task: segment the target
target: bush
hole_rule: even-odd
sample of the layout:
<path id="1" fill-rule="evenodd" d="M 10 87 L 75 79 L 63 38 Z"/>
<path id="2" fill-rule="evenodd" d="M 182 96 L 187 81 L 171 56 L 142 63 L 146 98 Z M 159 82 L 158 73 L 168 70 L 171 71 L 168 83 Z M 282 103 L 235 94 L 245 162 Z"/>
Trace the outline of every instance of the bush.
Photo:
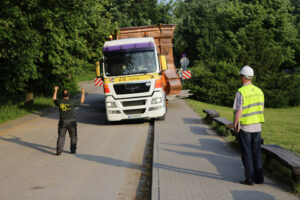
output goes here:
<path id="1" fill-rule="evenodd" d="M 232 106 L 237 89 L 241 87 L 241 84 L 237 66 L 223 61 L 210 61 L 205 63 L 201 61 L 196 61 L 194 67 L 191 68 L 192 72 L 192 78 L 184 82 L 184 87 L 190 89 L 193 94 L 192 98 L 201 101 L 214 104 L 228 106 Z M 269 71 L 269 72 L 255 76 L 253 80 L 253 84 L 261 88 L 265 96 L 265 107 L 279 108 L 291 106 L 300 106 L 300 77 L 295 74 L 290 75 L 285 73 Z"/>
<path id="2" fill-rule="evenodd" d="M 226 62 L 220 61 L 210 61 L 206 63 L 201 62 L 197 61 L 192 69 L 191 67 L 192 73 L 192 79 L 190 79 L 184 83 L 184 86 L 189 88 L 193 94 L 192 98 L 202 101 L 220 105 L 232 106 L 233 101 L 236 91 L 240 85 L 240 81 L 237 70 L 236 66 L 233 65 Z"/>
<path id="3" fill-rule="evenodd" d="M 260 78 L 259 76 L 258 85 L 262 89 L 265 95 L 265 106 L 268 107 L 276 108 L 292 106 L 299 106 L 300 104 L 300 79 L 299 77 L 295 75 L 291 75 L 283 73 L 270 72 L 269 72 L 264 73 Z"/>

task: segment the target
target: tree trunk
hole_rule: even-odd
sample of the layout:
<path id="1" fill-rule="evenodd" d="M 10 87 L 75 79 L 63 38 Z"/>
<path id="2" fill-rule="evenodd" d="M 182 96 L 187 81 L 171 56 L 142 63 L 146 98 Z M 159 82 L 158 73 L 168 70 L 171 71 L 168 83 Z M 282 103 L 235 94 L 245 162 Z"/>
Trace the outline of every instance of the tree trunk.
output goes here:
<path id="1" fill-rule="evenodd" d="M 33 92 L 31 91 L 25 91 L 25 104 L 33 104 Z"/>

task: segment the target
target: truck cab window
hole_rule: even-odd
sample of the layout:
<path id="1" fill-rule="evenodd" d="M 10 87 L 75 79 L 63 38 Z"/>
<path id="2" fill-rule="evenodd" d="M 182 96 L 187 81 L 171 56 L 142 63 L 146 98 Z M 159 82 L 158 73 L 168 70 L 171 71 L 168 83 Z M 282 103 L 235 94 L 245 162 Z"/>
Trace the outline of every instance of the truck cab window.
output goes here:
<path id="1" fill-rule="evenodd" d="M 107 76 L 132 75 L 131 74 L 151 73 L 156 71 L 157 69 L 155 55 L 154 51 L 145 51 L 143 52 L 120 52 L 112 54 L 109 54 L 105 55 L 105 62 L 104 60 L 105 68 L 105 72 Z"/>

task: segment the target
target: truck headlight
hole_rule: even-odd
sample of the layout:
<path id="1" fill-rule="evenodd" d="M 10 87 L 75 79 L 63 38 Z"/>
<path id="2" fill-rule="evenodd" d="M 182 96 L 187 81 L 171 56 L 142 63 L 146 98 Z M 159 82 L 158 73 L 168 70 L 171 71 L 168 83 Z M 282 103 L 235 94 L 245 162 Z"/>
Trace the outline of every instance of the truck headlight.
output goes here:
<path id="1" fill-rule="evenodd" d="M 107 108 L 116 108 L 117 107 L 115 103 L 116 102 L 107 102 L 106 104 Z"/>
<path id="2" fill-rule="evenodd" d="M 160 97 L 155 97 L 157 98 L 153 98 L 151 102 L 151 104 L 157 104 L 162 103 L 162 98 Z"/>

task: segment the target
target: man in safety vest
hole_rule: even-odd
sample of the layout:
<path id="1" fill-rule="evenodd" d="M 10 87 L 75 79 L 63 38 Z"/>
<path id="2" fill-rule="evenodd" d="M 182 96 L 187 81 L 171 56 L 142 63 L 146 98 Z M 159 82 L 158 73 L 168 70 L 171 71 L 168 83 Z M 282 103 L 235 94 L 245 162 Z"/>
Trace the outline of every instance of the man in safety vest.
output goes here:
<path id="1" fill-rule="evenodd" d="M 260 184 L 264 182 L 262 161 L 261 150 L 261 123 L 264 122 L 264 117 L 263 113 L 264 107 L 264 95 L 261 89 L 257 87 L 252 84 L 252 79 L 254 75 L 254 71 L 251 67 L 246 65 L 240 70 L 241 80 L 243 86 L 239 88 L 236 94 L 234 103 L 233 108 L 235 111 L 234 124 L 234 128 L 238 133 L 240 139 L 242 160 L 245 170 L 245 180 L 240 182 L 241 184 L 252 185 L 255 183 Z"/>

